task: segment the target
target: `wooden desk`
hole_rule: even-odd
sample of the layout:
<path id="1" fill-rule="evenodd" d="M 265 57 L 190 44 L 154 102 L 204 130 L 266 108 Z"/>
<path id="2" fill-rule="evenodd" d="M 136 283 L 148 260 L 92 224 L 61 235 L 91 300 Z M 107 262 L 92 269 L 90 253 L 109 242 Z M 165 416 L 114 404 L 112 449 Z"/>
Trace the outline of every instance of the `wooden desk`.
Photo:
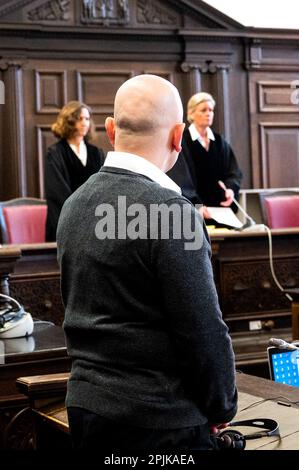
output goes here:
<path id="1" fill-rule="evenodd" d="M 265 232 L 244 232 L 227 231 L 210 234 L 213 254 L 212 260 L 216 285 L 224 318 L 229 327 L 236 355 L 237 367 L 250 374 L 267 376 L 267 365 L 266 348 L 270 337 L 277 337 L 290 341 L 292 337 L 291 328 L 291 303 L 275 284 L 272 278 L 269 262 L 268 238 Z M 7 287 L 7 279 L 9 279 L 10 293 L 19 300 L 34 317 L 45 320 L 50 320 L 58 325 L 62 324 L 64 314 L 60 294 L 60 281 L 59 270 L 56 258 L 56 242 L 36 245 L 13 245 L 0 248 L 0 277 Z M 299 287 L 299 229 L 282 229 L 273 231 L 273 246 L 274 266 L 277 277 L 285 289 Z"/>
<path id="2" fill-rule="evenodd" d="M 64 314 L 64 310 L 61 299 L 60 290 L 60 274 L 57 259 L 57 247 L 56 243 L 45 243 L 43 244 L 13 245 L 5 245 L 0 248 L 0 279 L 2 287 L 1 292 L 5 294 L 9 294 L 17 299 L 32 316 L 41 320 L 49 320 L 58 325 L 62 325 Z"/>
<path id="3" fill-rule="evenodd" d="M 246 450 L 299 450 L 299 388 L 283 385 L 263 378 L 237 373 L 237 382 L 239 393 L 239 401 L 238 412 L 234 420 L 269 418 L 278 421 L 281 438 L 274 436 L 246 441 Z M 55 448 L 55 442 L 59 447 L 62 443 L 69 448 L 67 414 L 64 405 L 64 398 L 68 374 L 56 374 L 42 377 L 20 377 L 17 381 L 18 388 L 29 398 L 37 423 L 37 429 L 40 433 L 36 441 L 40 443 L 42 448 L 46 448 L 51 442 L 51 449 Z M 44 406 L 40 400 L 47 395 L 47 388 L 49 397 L 53 397 L 54 389 L 57 397 L 57 402 Z M 254 432 L 253 428 L 240 427 L 236 428 L 244 434 Z M 289 404 L 289 406 L 279 405 L 278 401 Z"/>
<path id="4" fill-rule="evenodd" d="M 211 240 L 213 253 L 212 260 L 216 284 L 223 316 L 230 329 L 236 355 L 237 367 L 251 374 L 267 376 L 267 365 L 266 348 L 270 337 L 282 338 L 288 341 L 292 340 L 291 325 L 291 303 L 276 285 L 272 277 L 269 260 L 269 249 L 267 232 L 240 232 L 228 231 L 224 233 L 216 232 L 211 235 Z M 285 289 L 299 286 L 299 229 L 294 229 L 272 230 L 274 270 L 279 281 Z"/>
<path id="5" fill-rule="evenodd" d="M 67 355 L 63 331 L 61 327 L 43 324 L 35 324 L 33 335 L 27 338 L 10 339 L 0 340 L 0 436 L 3 434 L 4 429 L 17 412 L 29 404 L 28 399 L 24 400 L 24 395 L 20 393 L 16 386 L 16 379 L 21 376 L 26 375 L 32 375 L 56 373 L 70 370 L 70 360 Z M 1 447 L 1 437 L 0 437 L 0 449 Z"/>

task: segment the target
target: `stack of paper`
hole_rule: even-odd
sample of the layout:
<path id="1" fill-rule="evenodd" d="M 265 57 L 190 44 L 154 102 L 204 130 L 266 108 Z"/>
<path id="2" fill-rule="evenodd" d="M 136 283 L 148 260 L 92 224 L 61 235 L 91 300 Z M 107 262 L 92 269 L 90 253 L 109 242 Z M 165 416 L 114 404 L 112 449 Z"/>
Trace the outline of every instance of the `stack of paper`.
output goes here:
<path id="1" fill-rule="evenodd" d="M 243 224 L 237 217 L 231 209 L 227 207 L 207 207 L 212 219 L 213 219 L 219 223 L 235 228 L 240 228 L 244 225 Z"/>

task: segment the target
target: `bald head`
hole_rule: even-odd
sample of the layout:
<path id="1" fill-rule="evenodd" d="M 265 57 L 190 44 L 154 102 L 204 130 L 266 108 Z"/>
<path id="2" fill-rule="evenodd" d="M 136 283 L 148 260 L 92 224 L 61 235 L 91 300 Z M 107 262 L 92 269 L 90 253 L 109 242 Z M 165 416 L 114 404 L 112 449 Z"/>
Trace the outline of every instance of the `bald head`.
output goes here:
<path id="1" fill-rule="evenodd" d="M 173 144 L 172 140 L 172 135 L 176 126 L 182 126 L 183 112 L 182 103 L 177 88 L 168 81 L 158 76 L 146 74 L 131 78 L 121 85 L 116 94 L 114 106 L 114 119 L 107 118 L 106 123 L 106 127 L 108 135 L 116 150 L 124 151 L 134 153 L 150 160 L 156 164 L 162 155 L 167 156 L 165 153 L 166 148 L 171 152 L 179 146 Z M 113 138 L 111 138 L 111 133 L 108 128 L 113 120 Z M 161 164 L 157 165 L 161 168 Z"/>
<path id="2" fill-rule="evenodd" d="M 177 89 L 168 81 L 160 77 L 153 75 L 139 75 L 125 82 L 119 89 L 116 95 L 114 113 L 116 127 L 123 132 L 133 133 L 152 134 L 163 128 L 168 127 L 175 123 L 182 122 L 183 113 L 182 104 Z"/>

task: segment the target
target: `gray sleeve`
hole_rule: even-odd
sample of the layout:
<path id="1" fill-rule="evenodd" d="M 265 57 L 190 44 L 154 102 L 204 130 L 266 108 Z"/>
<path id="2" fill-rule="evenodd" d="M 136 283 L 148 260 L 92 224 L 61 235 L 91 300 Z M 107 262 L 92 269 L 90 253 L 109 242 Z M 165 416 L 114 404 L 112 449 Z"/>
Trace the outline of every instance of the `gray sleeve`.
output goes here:
<path id="1" fill-rule="evenodd" d="M 172 204 L 177 204 L 185 214 L 181 219 L 181 225 L 178 218 L 170 218 L 169 239 L 158 236 L 152 243 L 152 260 L 161 291 L 167 323 L 173 343 L 178 365 L 185 385 L 200 409 L 207 417 L 210 423 L 221 423 L 230 421 L 237 412 L 237 391 L 236 387 L 234 355 L 228 329 L 222 318 L 215 286 L 210 256 L 211 252 L 209 243 L 204 234 L 202 219 L 192 205 L 182 198 L 178 198 L 168 202 L 168 206 Z M 196 232 L 197 243 L 189 239 L 192 233 L 193 223 L 193 237 Z"/>

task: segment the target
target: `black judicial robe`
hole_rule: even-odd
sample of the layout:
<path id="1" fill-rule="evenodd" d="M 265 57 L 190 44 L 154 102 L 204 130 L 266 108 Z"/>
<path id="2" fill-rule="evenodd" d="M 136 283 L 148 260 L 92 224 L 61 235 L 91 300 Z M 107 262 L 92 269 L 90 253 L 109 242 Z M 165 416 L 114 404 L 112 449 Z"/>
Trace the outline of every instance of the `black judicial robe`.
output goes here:
<path id="1" fill-rule="evenodd" d="M 71 148 L 66 139 L 62 139 L 49 147 L 45 159 L 45 194 L 48 207 L 46 225 L 46 241 L 56 241 L 56 229 L 61 209 L 66 199 L 92 175 L 100 169 L 104 162 L 104 152 L 93 145 L 86 142 L 87 152 L 87 162 L 85 167 Z"/>
<path id="2" fill-rule="evenodd" d="M 219 206 L 221 201 L 225 200 L 223 190 L 218 186 L 218 181 L 221 180 L 225 183 L 226 187 L 233 190 L 236 198 L 238 198 L 242 175 L 235 156 L 230 146 L 221 135 L 214 132 L 215 141 L 210 140 L 209 150 L 207 151 L 198 140 L 192 141 L 188 127 L 184 132 L 182 142 L 182 150 L 175 165 L 167 174 L 172 179 L 181 187 L 183 195 L 189 199 L 194 204 L 198 204 L 202 203 L 207 206 Z"/>

